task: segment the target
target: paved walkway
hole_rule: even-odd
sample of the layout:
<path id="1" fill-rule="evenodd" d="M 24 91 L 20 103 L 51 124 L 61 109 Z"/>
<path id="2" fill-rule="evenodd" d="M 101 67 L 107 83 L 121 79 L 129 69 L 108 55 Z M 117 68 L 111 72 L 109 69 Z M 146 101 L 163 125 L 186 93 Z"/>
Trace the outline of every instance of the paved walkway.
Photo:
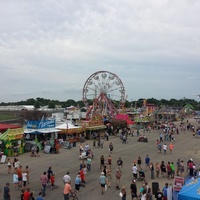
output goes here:
<path id="1" fill-rule="evenodd" d="M 110 137 L 110 141 L 112 141 L 114 145 L 114 151 L 112 155 L 113 163 L 112 170 L 112 176 L 114 177 L 116 167 L 115 163 L 120 156 L 124 163 L 122 170 L 121 186 L 124 185 L 127 189 L 127 200 L 131 199 L 129 189 L 132 178 L 132 162 L 137 159 L 138 155 L 140 155 L 143 161 L 142 167 L 145 168 L 144 163 L 145 156 L 148 154 L 150 158 L 154 163 L 164 161 L 166 162 L 171 161 L 176 162 L 178 158 L 182 159 L 186 163 L 191 157 L 199 166 L 200 162 L 199 157 L 200 153 L 199 142 L 199 138 L 193 138 L 192 133 L 188 131 L 184 134 L 175 135 L 174 148 L 172 156 L 167 151 L 167 155 L 159 154 L 157 152 L 156 145 L 156 141 L 159 137 L 159 131 L 154 131 L 146 134 L 149 140 L 149 143 L 137 142 L 137 136 L 129 137 L 128 144 L 121 144 L 119 137 Z M 27 165 L 29 166 L 31 170 L 29 186 L 34 193 L 34 197 L 37 196 L 41 188 L 40 180 L 39 179 L 42 173 L 47 170 L 50 165 L 55 173 L 55 188 L 51 191 L 49 186 L 46 191 L 46 195 L 45 200 L 63 200 L 62 190 L 63 192 L 63 184 L 62 177 L 68 170 L 72 179 L 72 187 L 74 187 L 74 180 L 79 168 L 79 150 L 78 146 L 71 149 L 72 150 L 62 149 L 60 150 L 60 154 L 46 154 L 40 151 L 40 157 L 30 157 L 30 153 L 26 153 L 17 157 L 21 163 L 23 168 Z M 107 158 L 109 154 L 109 147 L 108 149 L 109 142 L 105 141 L 103 150 L 98 148 L 92 149 L 94 153 L 94 158 L 92 161 L 92 171 L 88 173 L 86 181 L 86 187 L 81 189 L 79 194 L 80 200 L 102 200 L 108 199 L 113 200 L 120 199 L 119 192 L 115 188 L 115 178 L 110 188 L 102 195 L 98 181 L 100 174 L 99 163 L 101 154 Z M 0 195 L 2 195 L 3 188 L 6 182 L 12 183 L 12 175 L 7 173 L 7 164 L 0 164 Z M 166 182 L 173 183 L 173 180 L 169 180 L 160 177 L 153 180 L 153 182 L 159 182 L 160 188 L 163 188 Z M 11 191 L 11 199 L 15 200 L 19 199 L 20 192 L 14 190 L 13 184 L 10 185 Z M 151 187 L 152 180 L 150 178 L 150 172 L 147 170 L 145 174 L 149 185 Z M 141 182 L 137 182 L 138 191 L 141 186 Z M 190 119 L 189 121 L 196 125 L 195 120 Z M 92 141 L 87 141 L 91 148 L 92 146 Z M 166 141 L 167 145 L 169 145 L 169 141 Z"/>

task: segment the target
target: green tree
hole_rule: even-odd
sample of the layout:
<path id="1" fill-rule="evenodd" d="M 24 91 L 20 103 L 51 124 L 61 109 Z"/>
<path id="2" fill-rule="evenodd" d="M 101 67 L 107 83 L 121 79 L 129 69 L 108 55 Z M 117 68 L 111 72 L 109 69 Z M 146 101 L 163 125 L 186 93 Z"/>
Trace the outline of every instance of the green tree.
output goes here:
<path id="1" fill-rule="evenodd" d="M 48 104 L 48 108 L 55 109 L 55 105 L 54 102 L 50 101 Z"/>
<path id="2" fill-rule="evenodd" d="M 33 105 L 37 102 L 36 101 L 34 98 L 29 98 L 31 99 L 27 99 L 26 103 L 28 104 L 26 105 Z"/>
<path id="3" fill-rule="evenodd" d="M 36 109 L 40 108 L 40 103 L 37 101 L 34 105 L 35 109 Z"/>

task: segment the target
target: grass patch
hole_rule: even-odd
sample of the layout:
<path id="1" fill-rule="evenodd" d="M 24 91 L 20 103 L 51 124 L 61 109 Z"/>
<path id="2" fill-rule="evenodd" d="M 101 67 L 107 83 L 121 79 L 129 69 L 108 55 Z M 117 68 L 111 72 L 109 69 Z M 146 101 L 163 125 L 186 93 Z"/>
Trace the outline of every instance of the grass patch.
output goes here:
<path id="1" fill-rule="evenodd" d="M 0 121 L 6 120 L 15 119 L 17 118 L 17 116 L 13 114 L 0 114 Z"/>

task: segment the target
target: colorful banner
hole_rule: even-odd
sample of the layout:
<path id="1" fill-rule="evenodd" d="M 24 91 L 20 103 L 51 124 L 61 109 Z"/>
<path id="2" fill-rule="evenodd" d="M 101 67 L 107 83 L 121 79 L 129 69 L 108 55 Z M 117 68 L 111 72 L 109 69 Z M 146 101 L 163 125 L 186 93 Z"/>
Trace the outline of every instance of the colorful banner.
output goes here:
<path id="1" fill-rule="evenodd" d="M 175 177 L 174 180 L 174 186 L 173 187 L 174 191 L 180 191 L 182 188 L 184 184 L 184 178 L 182 177 Z"/>
<path id="2" fill-rule="evenodd" d="M 24 130 L 23 128 L 18 128 L 16 129 L 9 129 L 1 135 L 0 136 L 0 140 L 14 140 L 23 138 Z"/>
<path id="3" fill-rule="evenodd" d="M 51 119 L 53 120 L 44 120 L 32 121 L 28 121 L 27 124 L 27 129 L 40 129 L 51 128 L 55 128 L 55 119 Z"/>

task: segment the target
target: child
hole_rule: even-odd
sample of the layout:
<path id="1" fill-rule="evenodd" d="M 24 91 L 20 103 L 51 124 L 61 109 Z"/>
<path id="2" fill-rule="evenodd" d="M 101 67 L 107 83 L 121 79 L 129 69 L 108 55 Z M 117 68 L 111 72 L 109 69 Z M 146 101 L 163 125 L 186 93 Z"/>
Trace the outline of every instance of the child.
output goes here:
<path id="1" fill-rule="evenodd" d="M 51 190 L 52 190 L 54 185 L 55 179 L 55 175 L 53 173 L 50 178 L 51 186 Z"/>
<path id="2" fill-rule="evenodd" d="M 25 170 L 22 172 L 22 175 L 23 187 L 26 188 L 27 178 L 27 174 Z"/>
<path id="3" fill-rule="evenodd" d="M 13 175 L 13 179 L 14 189 L 17 190 L 18 189 L 18 185 L 19 181 L 18 180 L 18 176 L 16 172 L 15 171 Z"/>
<path id="4" fill-rule="evenodd" d="M 11 164 L 12 164 L 9 158 L 8 159 L 7 163 L 8 169 L 8 173 L 9 175 L 12 167 Z"/>

